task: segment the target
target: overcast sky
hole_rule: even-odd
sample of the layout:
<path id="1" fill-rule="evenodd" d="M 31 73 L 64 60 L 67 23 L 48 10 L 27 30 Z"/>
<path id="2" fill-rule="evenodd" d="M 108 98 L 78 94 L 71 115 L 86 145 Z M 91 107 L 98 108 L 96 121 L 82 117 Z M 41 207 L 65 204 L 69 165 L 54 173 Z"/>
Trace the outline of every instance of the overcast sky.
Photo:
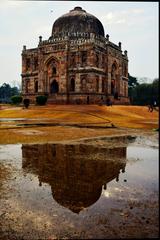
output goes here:
<path id="1" fill-rule="evenodd" d="M 102 23 L 104 27 L 105 33 L 110 35 L 110 40 L 117 45 L 119 41 L 122 42 L 122 51 L 127 50 L 129 59 L 129 72 L 132 76 L 141 77 L 146 77 L 152 79 L 159 77 L 158 67 L 159 53 L 158 22 L 159 15 L 158 8 L 159 2 L 122 2 L 92 1 L 7 1 L 0 0 L 0 80 L 0 85 L 5 82 L 12 84 L 15 82 L 21 82 L 21 53 L 24 44 L 29 48 L 33 48 L 37 47 L 40 34 L 44 41 L 50 37 L 53 23 L 60 16 L 68 12 L 76 6 L 80 6 L 84 9 L 98 18 Z"/>

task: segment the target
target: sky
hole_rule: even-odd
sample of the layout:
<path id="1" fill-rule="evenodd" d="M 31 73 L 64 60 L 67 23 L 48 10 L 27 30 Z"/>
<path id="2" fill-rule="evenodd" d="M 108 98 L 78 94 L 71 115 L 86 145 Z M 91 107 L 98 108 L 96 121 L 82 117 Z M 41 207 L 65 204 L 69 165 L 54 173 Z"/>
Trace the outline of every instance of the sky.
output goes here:
<path id="1" fill-rule="evenodd" d="M 52 26 L 55 20 L 75 7 L 78 6 L 97 17 L 102 23 L 105 31 L 105 35 L 109 34 L 111 42 L 118 44 L 118 42 L 122 42 L 122 51 L 127 50 L 128 52 L 129 64 L 129 71 L 130 75 L 140 78 L 146 77 L 151 81 L 154 79 L 159 77 L 159 47 L 158 26 L 159 19 L 158 2 L 130 2 L 108 1 L 6 1 L 0 0 L 0 68 L 1 72 L 0 77 L 0 86 L 5 82 L 10 84 L 13 86 L 21 83 L 21 56 L 23 45 L 26 45 L 28 49 L 38 47 L 39 36 L 43 36 L 43 40 L 47 40 L 51 36 Z"/>

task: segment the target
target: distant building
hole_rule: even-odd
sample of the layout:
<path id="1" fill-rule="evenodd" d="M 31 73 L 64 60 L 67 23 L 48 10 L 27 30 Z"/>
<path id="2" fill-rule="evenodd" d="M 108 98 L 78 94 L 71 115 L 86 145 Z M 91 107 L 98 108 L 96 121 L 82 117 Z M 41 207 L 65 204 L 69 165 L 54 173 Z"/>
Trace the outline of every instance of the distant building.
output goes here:
<path id="1" fill-rule="evenodd" d="M 117 103 L 128 103 L 128 63 L 127 50 L 122 53 L 121 42 L 117 45 L 111 42 L 108 33 L 105 38 L 103 25 L 96 17 L 88 13 L 80 7 L 75 7 L 73 10 L 57 19 L 54 23 L 52 29 L 52 33 L 48 40 L 42 40 L 41 35 L 39 38 L 39 43 L 37 48 L 30 49 L 26 49 L 26 46 L 23 47 L 22 56 L 22 86 L 23 98 L 28 98 L 34 103 L 37 95 L 48 95 L 48 103 L 56 103 L 63 104 L 67 103 L 78 104 L 95 104 L 106 101 L 109 98 Z"/>

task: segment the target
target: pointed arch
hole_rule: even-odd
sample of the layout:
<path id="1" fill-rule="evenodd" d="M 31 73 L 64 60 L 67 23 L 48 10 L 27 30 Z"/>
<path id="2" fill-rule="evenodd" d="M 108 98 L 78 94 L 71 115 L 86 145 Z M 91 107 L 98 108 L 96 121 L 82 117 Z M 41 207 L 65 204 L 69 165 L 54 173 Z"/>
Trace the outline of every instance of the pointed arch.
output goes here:
<path id="1" fill-rule="evenodd" d="M 112 63 L 111 72 L 111 79 L 115 80 L 116 78 L 117 71 L 118 67 L 116 62 L 114 61 L 113 65 Z"/>
<path id="2" fill-rule="evenodd" d="M 54 79 L 50 86 L 50 93 L 53 94 L 60 92 L 59 91 L 59 85 L 57 81 L 55 80 Z"/>
<path id="3" fill-rule="evenodd" d="M 51 56 L 47 58 L 44 63 L 45 65 L 45 71 L 46 71 L 49 78 L 53 77 L 58 76 L 59 70 L 59 59 L 55 58 L 57 57 Z"/>
<path id="4" fill-rule="evenodd" d="M 49 55 L 44 62 L 44 83 L 46 91 L 47 92 L 52 94 L 60 92 L 59 91 L 59 63 L 59 59 L 52 55 Z"/>
<path id="5" fill-rule="evenodd" d="M 96 92 L 99 92 L 99 77 L 96 77 Z"/>
<path id="6" fill-rule="evenodd" d="M 70 91 L 74 92 L 75 90 L 75 79 L 73 78 L 71 78 L 70 85 Z"/>
<path id="7" fill-rule="evenodd" d="M 119 73 L 119 67 L 116 61 L 114 61 L 111 68 L 111 94 L 114 95 L 114 96 L 117 100 L 118 96 L 117 98 L 118 95 L 117 95 L 119 91 L 119 81 L 118 77 Z"/>
<path id="8" fill-rule="evenodd" d="M 54 64 L 52 67 L 52 76 L 56 75 L 57 71 L 56 66 Z"/>
<path id="9" fill-rule="evenodd" d="M 102 79 L 102 92 L 106 91 L 105 90 L 105 81 L 103 77 Z"/>
<path id="10" fill-rule="evenodd" d="M 38 93 L 38 80 L 35 81 L 35 87 L 34 85 L 35 91 L 35 93 Z"/>
<path id="11" fill-rule="evenodd" d="M 53 61 L 59 63 L 59 59 L 57 57 L 53 56 L 49 56 L 44 62 L 45 66 L 48 66 L 51 61 Z"/>
<path id="12" fill-rule="evenodd" d="M 81 90 L 82 92 L 86 91 L 86 77 L 84 76 L 82 76 L 81 81 Z"/>
<path id="13" fill-rule="evenodd" d="M 114 95 L 115 91 L 115 81 L 113 79 L 111 82 L 111 95 Z"/>
<path id="14" fill-rule="evenodd" d="M 26 79 L 25 84 L 25 93 L 29 93 L 30 79 Z"/>

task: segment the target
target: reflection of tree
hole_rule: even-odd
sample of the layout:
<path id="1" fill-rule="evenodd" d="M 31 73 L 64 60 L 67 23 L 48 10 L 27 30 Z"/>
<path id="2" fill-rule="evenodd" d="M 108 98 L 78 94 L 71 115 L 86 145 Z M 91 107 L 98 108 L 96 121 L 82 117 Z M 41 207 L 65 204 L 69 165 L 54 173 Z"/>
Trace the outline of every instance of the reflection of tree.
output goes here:
<path id="1" fill-rule="evenodd" d="M 124 171 L 125 165 L 126 164 L 124 160 L 126 156 L 126 147 L 116 148 L 100 148 L 93 145 L 75 144 L 68 144 L 64 145 L 60 144 L 47 144 L 43 145 L 22 145 L 22 152 L 23 158 L 22 167 L 28 171 L 30 171 L 38 175 L 40 183 L 40 185 L 44 182 L 49 183 L 51 186 L 53 198 L 60 204 L 77 213 L 86 207 L 90 206 L 98 200 L 101 194 L 102 186 L 106 186 L 108 182 L 118 177 L 121 169 Z"/>

